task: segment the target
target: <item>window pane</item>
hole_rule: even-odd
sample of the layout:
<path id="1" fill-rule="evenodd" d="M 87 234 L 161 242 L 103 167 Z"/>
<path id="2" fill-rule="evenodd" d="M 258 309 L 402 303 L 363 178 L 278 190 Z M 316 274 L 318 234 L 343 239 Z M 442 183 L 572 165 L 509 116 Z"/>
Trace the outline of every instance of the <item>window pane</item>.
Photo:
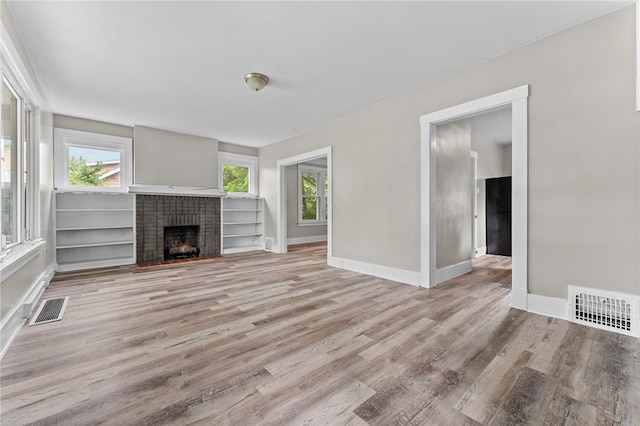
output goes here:
<path id="1" fill-rule="evenodd" d="M 18 242 L 18 134 L 18 99 L 9 88 L 5 82 L 3 82 L 2 121 L 2 142 L 0 146 L 0 155 L 2 163 L 0 176 L 2 197 L 2 233 L 6 238 L 6 244 L 12 244 Z"/>
<path id="2" fill-rule="evenodd" d="M 90 186 L 121 187 L 121 151 L 108 150 L 73 146 L 69 146 L 69 181 L 70 185 Z"/>
<path id="3" fill-rule="evenodd" d="M 302 197 L 302 220 L 315 220 L 318 218 L 317 213 L 317 198 L 313 197 Z"/>
<path id="4" fill-rule="evenodd" d="M 249 193 L 249 167 L 227 164 L 223 164 L 223 190 L 229 192 L 238 192 Z"/>
<path id="5" fill-rule="evenodd" d="M 302 196 L 313 196 L 317 195 L 317 186 L 318 174 L 316 173 L 302 172 Z"/>

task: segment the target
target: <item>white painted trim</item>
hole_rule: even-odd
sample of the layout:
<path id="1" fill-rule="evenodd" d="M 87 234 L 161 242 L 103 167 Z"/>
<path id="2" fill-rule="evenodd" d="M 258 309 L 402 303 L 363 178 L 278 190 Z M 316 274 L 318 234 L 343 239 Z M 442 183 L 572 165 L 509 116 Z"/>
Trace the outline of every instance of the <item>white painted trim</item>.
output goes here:
<path id="1" fill-rule="evenodd" d="M 483 256 L 487 254 L 487 247 L 485 246 L 478 248 L 476 253 L 474 257 L 478 257 Z"/>
<path id="2" fill-rule="evenodd" d="M 332 248 L 333 210 L 333 193 L 332 188 L 333 184 L 332 173 L 332 146 L 327 147 L 283 159 L 277 161 L 278 184 L 276 222 L 276 244 L 274 244 L 274 253 L 287 253 L 286 243 L 287 239 L 287 201 L 286 186 L 285 167 L 288 166 L 325 157 L 327 158 L 328 196 L 327 242 L 327 259 L 331 258 L 333 252 Z"/>
<path id="3" fill-rule="evenodd" d="M 245 246 L 243 247 L 232 247 L 224 249 L 223 248 L 222 254 L 227 254 L 240 253 L 254 251 L 264 251 L 264 243 L 260 245 Z"/>
<path id="4" fill-rule="evenodd" d="M 35 107 L 40 108 L 43 103 L 43 99 L 37 89 L 38 86 L 31 76 L 12 40 L 3 22 L 1 23 L 0 52 L 0 59 L 3 68 L 5 67 L 16 80 L 20 87 L 25 93 L 21 93 L 28 98 L 30 102 L 35 103 Z"/>
<path id="5" fill-rule="evenodd" d="M 448 266 L 444 268 L 436 270 L 436 285 L 441 283 L 457 277 L 463 275 L 472 271 L 472 260 L 467 260 L 469 261 L 464 261 L 457 264 Z"/>
<path id="6" fill-rule="evenodd" d="M 289 238 L 287 239 L 287 243 L 288 245 L 293 244 L 301 244 L 314 242 L 318 242 L 327 241 L 327 235 L 317 235 L 315 236 L 310 236 L 293 238 Z"/>
<path id="7" fill-rule="evenodd" d="M 297 169 L 297 222 L 298 226 L 313 226 L 326 225 L 327 221 L 324 219 L 325 215 L 325 205 L 324 184 L 324 180 L 327 173 L 326 168 L 302 164 L 298 164 Z M 318 219 L 303 219 L 302 204 L 302 189 L 303 191 L 302 176 L 303 173 L 310 173 L 317 174 L 316 190 L 317 206 L 316 210 Z"/>
<path id="8" fill-rule="evenodd" d="M 477 204 L 478 192 L 477 179 L 477 175 L 478 153 L 472 150 L 470 154 L 472 163 L 471 182 L 471 208 L 472 241 L 471 254 L 472 258 L 478 256 L 478 246 L 477 219 L 478 213 Z"/>
<path id="9" fill-rule="evenodd" d="M 416 272 L 379 265 L 349 259 L 334 257 L 332 256 L 328 258 L 328 265 L 334 267 L 348 270 L 385 279 L 415 286 L 420 286 L 420 273 Z"/>
<path id="10" fill-rule="evenodd" d="M 100 268 L 118 266 L 134 265 L 136 263 L 135 252 L 134 250 L 134 256 L 127 258 L 111 260 L 107 260 L 87 262 L 71 263 L 59 265 L 57 267 L 57 271 L 60 272 L 82 270 Z M 135 250 L 135 244 L 133 249 Z"/>
<path id="11" fill-rule="evenodd" d="M 29 289 L 15 305 L 13 309 L 2 320 L 0 327 L 0 361 L 3 357 L 28 317 L 44 291 L 49 284 L 55 272 L 56 268 L 56 264 L 50 264 L 47 268 L 32 284 Z"/>
<path id="12" fill-rule="evenodd" d="M 248 194 L 244 193 L 230 193 L 230 195 L 250 195 L 259 196 L 259 158 L 255 156 L 240 154 L 225 152 L 218 152 L 218 186 L 223 189 L 223 164 L 242 166 L 249 168 L 249 190 Z"/>
<path id="13" fill-rule="evenodd" d="M 566 299 L 529 294 L 527 300 L 528 312 L 565 320 L 568 320 L 568 303 Z"/>
<path id="14" fill-rule="evenodd" d="M 129 193 L 137 194 L 158 195 L 192 196 L 197 197 L 221 197 L 228 196 L 226 192 L 216 188 L 205 188 L 191 187 L 175 186 L 155 185 L 139 184 L 129 186 L 127 189 Z"/>
<path id="15" fill-rule="evenodd" d="M 132 138 L 117 136 L 60 128 L 54 128 L 54 179 L 55 189 L 59 190 L 93 192 L 127 192 L 133 183 L 133 147 Z M 69 146 L 74 146 L 114 151 L 118 151 L 121 155 L 120 162 L 121 166 L 120 187 L 85 186 L 71 185 L 69 181 Z"/>
<path id="16" fill-rule="evenodd" d="M 435 143 L 435 128 L 437 124 L 456 119 L 504 105 L 512 105 L 512 162 L 513 166 L 512 187 L 513 200 L 512 221 L 512 263 L 513 277 L 512 292 L 517 293 L 512 299 L 512 307 L 527 310 L 527 300 L 522 294 L 527 295 L 527 277 L 528 197 L 528 159 L 527 98 L 529 94 L 528 84 L 519 87 L 421 116 L 420 119 L 421 129 L 421 265 L 420 270 L 422 286 L 431 287 L 436 286 L 435 268 L 435 243 L 436 239 L 435 218 L 435 155 L 432 155 Z"/>
<path id="17" fill-rule="evenodd" d="M 40 254 L 42 248 L 46 244 L 44 240 L 40 239 L 35 241 L 26 242 L 22 244 L 14 246 L 6 256 L 0 259 L 0 275 L 2 276 L 2 280 L 5 280 L 22 268 Z"/>

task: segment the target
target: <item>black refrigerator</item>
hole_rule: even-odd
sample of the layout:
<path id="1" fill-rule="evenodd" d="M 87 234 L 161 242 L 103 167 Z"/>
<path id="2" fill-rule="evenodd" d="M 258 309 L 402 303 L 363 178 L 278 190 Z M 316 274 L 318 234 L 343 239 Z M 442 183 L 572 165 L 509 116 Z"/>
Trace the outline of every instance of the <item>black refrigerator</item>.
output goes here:
<path id="1" fill-rule="evenodd" d="M 512 255 L 511 226 L 511 213 L 512 187 L 511 177 L 494 178 L 486 179 L 486 232 L 487 254 L 510 256 Z"/>

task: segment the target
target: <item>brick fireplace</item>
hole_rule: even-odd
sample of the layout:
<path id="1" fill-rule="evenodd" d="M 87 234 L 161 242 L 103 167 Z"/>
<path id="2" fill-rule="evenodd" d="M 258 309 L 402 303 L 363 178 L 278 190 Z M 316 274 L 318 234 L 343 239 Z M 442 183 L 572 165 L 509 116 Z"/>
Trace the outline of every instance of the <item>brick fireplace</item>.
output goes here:
<path id="1" fill-rule="evenodd" d="M 195 249 L 189 249 L 185 252 L 196 257 L 207 257 L 221 254 L 221 201 L 219 197 L 214 197 L 136 194 L 136 263 L 164 261 L 168 252 L 176 253 L 176 249 L 171 249 L 170 244 L 185 244 Z M 172 237 L 166 238 L 167 233 Z"/>

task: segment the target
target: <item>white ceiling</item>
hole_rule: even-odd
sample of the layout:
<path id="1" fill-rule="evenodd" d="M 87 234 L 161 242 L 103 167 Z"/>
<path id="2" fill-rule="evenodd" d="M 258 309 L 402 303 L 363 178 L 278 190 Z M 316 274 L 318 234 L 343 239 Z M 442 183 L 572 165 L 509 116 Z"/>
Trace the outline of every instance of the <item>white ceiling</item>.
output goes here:
<path id="1" fill-rule="evenodd" d="M 7 1 L 19 33 L 55 113 L 132 126 L 136 124 L 219 139 L 226 142 L 258 147 L 277 142 L 366 106 L 466 68 L 539 39 L 634 3 L 605 1 L 412 2 L 268 2 L 183 2 L 173 1 L 111 2 L 80 1 L 60 2 Z M 247 72 L 261 72 L 271 77 L 271 84 L 261 92 L 251 92 L 242 78 Z"/>

